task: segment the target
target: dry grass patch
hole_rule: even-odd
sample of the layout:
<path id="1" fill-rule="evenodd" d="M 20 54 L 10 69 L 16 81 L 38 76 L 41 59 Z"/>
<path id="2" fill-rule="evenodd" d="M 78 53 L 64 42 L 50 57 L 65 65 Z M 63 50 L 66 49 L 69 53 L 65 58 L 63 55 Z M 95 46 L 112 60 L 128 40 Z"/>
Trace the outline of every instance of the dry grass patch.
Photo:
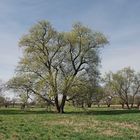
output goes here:
<path id="1" fill-rule="evenodd" d="M 5 136 L 3 135 L 5 134 L 0 133 L 0 140 L 3 140 Z"/>
<path id="2" fill-rule="evenodd" d="M 109 130 L 105 130 L 101 133 L 102 135 L 111 136 L 119 135 L 119 133 L 111 129 L 107 129 Z"/>
<path id="3" fill-rule="evenodd" d="M 82 132 L 88 130 L 86 129 L 91 129 L 96 128 L 99 124 L 99 122 L 95 120 L 90 121 L 88 120 L 89 121 L 84 120 L 86 121 L 75 120 L 69 119 L 71 120 L 67 119 L 61 119 L 59 120 L 53 120 L 45 122 L 44 125 L 49 125 L 53 126 L 58 125 L 66 127 L 70 127 L 76 132 Z"/>
<path id="4" fill-rule="evenodd" d="M 126 123 L 125 123 L 118 124 L 121 126 L 119 127 L 126 128 L 134 130 L 140 130 L 140 127 L 136 124 L 130 124 Z"/>
<path id="5" fill-rule="evenodd" d="M 110 124 L 108 125 L 116 126 L 124 129 L 128 128 L 129 129 L 136 130 L 140 130 L 140 127 L 135 123 L 136 124 L 132 123 L 128 123 L 124 122 L 125 123 L 120 122 L 122 123 L 116 122 L 106 122 Z"/>
<path id="6" fill-rule="evenodd" d="M 98 124 L 99 122 L 95 120 L 96 121 L 90 121 L 92 122 L 88 121 L 83 121 L 71 120 L 67 119 L 63 119 L 61 120 L 53 120 L 45 122 L 44 121 L 44 125 L 48 124 L 51 125 L 58 125 L 71 126 L 79 126 L 80 127 L 87 126 L 91 127 Z"/>

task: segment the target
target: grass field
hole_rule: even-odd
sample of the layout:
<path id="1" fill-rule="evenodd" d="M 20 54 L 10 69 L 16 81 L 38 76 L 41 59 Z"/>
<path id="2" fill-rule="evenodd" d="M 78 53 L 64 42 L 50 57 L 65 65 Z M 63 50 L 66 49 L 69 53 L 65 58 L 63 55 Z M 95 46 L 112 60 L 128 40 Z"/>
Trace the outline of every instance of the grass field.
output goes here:
<path id="1" fill-rule="evenodd" d="M 68 108 L 66 114 L 48 113 L 42 109 L 35 109 L 28 111 L 23 111 L 16 109 L 0 109 L 0 140 L 140 140 L 140 110 L 118 110 L 102 108 L 99 109 L 95 108 L 88 110 L 84 111 L 81 109 L 74 109 Z"/>

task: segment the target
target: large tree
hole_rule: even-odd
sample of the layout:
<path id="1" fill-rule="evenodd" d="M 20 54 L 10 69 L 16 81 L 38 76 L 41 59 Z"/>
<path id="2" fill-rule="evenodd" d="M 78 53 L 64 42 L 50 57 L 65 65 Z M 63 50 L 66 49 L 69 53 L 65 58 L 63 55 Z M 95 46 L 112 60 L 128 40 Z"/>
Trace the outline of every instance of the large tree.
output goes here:
<path id="1" fill-rule="evenodd" d="M 87 27 L 79 23 L 73 25 L 72 30 L 68 32 L 57 32 L 51 25 L 48 21 L 40 21 L 30 29 L 27 35 L 25 35 L 20 39 L 19 45 L 23 50 L 23 56 L 20 61 L 17 70 L 18 76 L 24 75 L 28 75 L 26 81 L 28 78 L 28 83 L 32 83 L 32 87 L 30 87 L 30 91 L 36 94 L 44 94 L 46 98 L 53 99 L 55 105 L 58 112 L 63 113 L 65 104 L 70 90 L 74 85 L 75 87 L 76 82 L 79 77 L 86 77 L 88 71 L 96 70 L 99 64 L 99 59 L 98 48 L 108 43 L 106 37 L 101 33 L 93 31 Z"/>

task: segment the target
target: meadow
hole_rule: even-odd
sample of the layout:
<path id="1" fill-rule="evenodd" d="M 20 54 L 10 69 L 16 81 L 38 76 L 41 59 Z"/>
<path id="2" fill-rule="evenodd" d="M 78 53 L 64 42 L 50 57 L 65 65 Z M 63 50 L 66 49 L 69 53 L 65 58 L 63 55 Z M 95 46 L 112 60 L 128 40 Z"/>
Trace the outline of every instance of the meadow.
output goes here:
<path id="1" fill-rule="evenodd" d="M 84 109 L 67 107 L 66 113 L 62 114 L 58 114 L 54 112 L 48 112 L 44 109 L 32 109 L 24 111 L 17 108 L 0 109 L 0 140 L 139 140 L 140 138 L 140 110 L 124 110 L 118 109 L 109 108 L 111 109 L 103 108 L 95 108 L 83 110 Z"/>

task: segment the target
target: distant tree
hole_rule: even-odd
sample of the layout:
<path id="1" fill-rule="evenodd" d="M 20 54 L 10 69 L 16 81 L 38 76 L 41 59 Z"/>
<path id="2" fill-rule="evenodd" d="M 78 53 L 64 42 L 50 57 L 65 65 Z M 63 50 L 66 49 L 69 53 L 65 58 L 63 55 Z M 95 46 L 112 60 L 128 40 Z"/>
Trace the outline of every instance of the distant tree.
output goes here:
<path id="1" fill-rule="evenodd" d="M 0 107 L 4 106 L 5 102 L 5 97 L 1 95 L 0 96 Z"/>
<path id="2" fill-rule="evenodd" d="M 32 100 L 31 96 L 32 97 L 34 95 L 38 96 L 47 102 L 48 102 L 53 105 L 55 104 L 47 97 L 47 94 L 45 97 L 43 90 L 40 90 L 40 87 L 44 86 L 43 83 L 40 83 L 38 82 L 35 84 L 36 77 L 31 76 L 33 75 L 27 74 L 29 75 L 25 75 L 21 74 L 23 75 L 18 75 L 15 77 L 14 77 L 7 82 L 7 89 L 12 90 L 15 92 L 13 93 L 18 93 L 18 98 L 19 96 L 21 100 L 19 101 L 22 102 L 22 108 L 26 108 L 25 107 L 27 104 L 29 99 Z"/>
<path id="3" fill-rule="evenodd" d="M 21 108 L 24 109 L 25 107 L 25 105 L 26 107 L 29 99 L 30 99 L 31 91 L 30 92 L 31 83 L 28 82 L 26 78 L 27 77 L 21 76 L 22 77 L 18 76 L 16 77 L 14 77 L 7 82 L 7 89 L 12 89 L 14 93 L 18 93 L 18 97 L 20 98 L 20 102 L 22 103 Z M 14 97 L 12 100 L 13 107 L 16 101 Z"/>
<path id="4" fill-rule="evenodd" d="M 131 96 L 130 94 L 131 98 L 131 108 L 132 108 L 135 102 L 135 98 L 138 94 L 140 97 L 140 73 L 136 73 L 135 71 L 134 78 L 134 79 L 132 83 L 131 92 L 130 90 Z"/>
<path id="5" fill-rule="evenodd" d="M 5 85 L 4 84 L 2 80 L 0 80 L 0 107 L 5 105 L 5 97 L 3 93 Z"/>
<path id="6" fill-rule="evenodd" d="M 4 105 L 6 109 L 7 108 L 10 106 L 11 102 L 10 98 L 9 97 L 5 97 Z"/>
<path id="7" fill-rule="evenodd" d="M 104 97 L 104 89 L 100 86 L 98 87 L 96 87 L 93 93 L 93 102 L 99 107 L 101 102 Z"/>
<path id="8" fill-rule="evenodd" d="M 87 99 L 86 97 L 87 101 L 86 99 L 87 103 L 86 101 L 88 107 L 92 107 L 91 106 L 96 99 L 96 102 L 99 98 L 100 99 L 102 93 L 101 88 L 99 84 L 100 80 L 100 73 L 98 67 L 99 69 L 99 65 L 98 64 L 100 60 L 99 59 L 96 63 L 96 65 L 91 65 L 86 69 L 87 73 L 87 76 L 85 77 L 87 82 L 87 93 L 86 91 L 87 95 L 86 94 Z"/>
<path id="9" fill-rule="evenodd" d="M 136 107 L 140 109 L 140 95 L 137 95 L 135 98 L 135 104 L 138 106 Z"/>
<path id="10" fill-rule="evenodd" d="M 108 83 L 109 82 L 105 83 L 106 84 L 102 87 L 103 89 L 103 99 L 102 99 L 107 106 L 108 107 L 110 107 L 112 103 L 113 98 L 116 96 L 116 93 Z M 108 80 L 110 81 L 109 78 Z M 109 76 L 109 75 L 108 74 L 108 76 Z"/>
<path id="11" fill-rule="evenodd" d="M 124 106 L 125 103 L 127 107 L 129 110 L 130 108 L 130 104 L 131 102 L 131 107 L 133 107 L 134 101 L 136 95 L 139 94 L 140 90 L 140 78 L 139 74 L 134 71 L 134 70 L 129 67 L 122 69 L 115 73 L 111 73 L 111 72 L 105 76 L 105 81 L 106 83 L 115 94 L 119 97 L 120 97 L 122 106 Z M 130 99 L 131 97 L 131 101 L 130 103 Z"/>
<path id="12" fill-rule="evenodd" d="M 14 108 L 18 101 L 19 100 L 15 97 L 14 96 L 11 100 L 12 107 Z"/>

